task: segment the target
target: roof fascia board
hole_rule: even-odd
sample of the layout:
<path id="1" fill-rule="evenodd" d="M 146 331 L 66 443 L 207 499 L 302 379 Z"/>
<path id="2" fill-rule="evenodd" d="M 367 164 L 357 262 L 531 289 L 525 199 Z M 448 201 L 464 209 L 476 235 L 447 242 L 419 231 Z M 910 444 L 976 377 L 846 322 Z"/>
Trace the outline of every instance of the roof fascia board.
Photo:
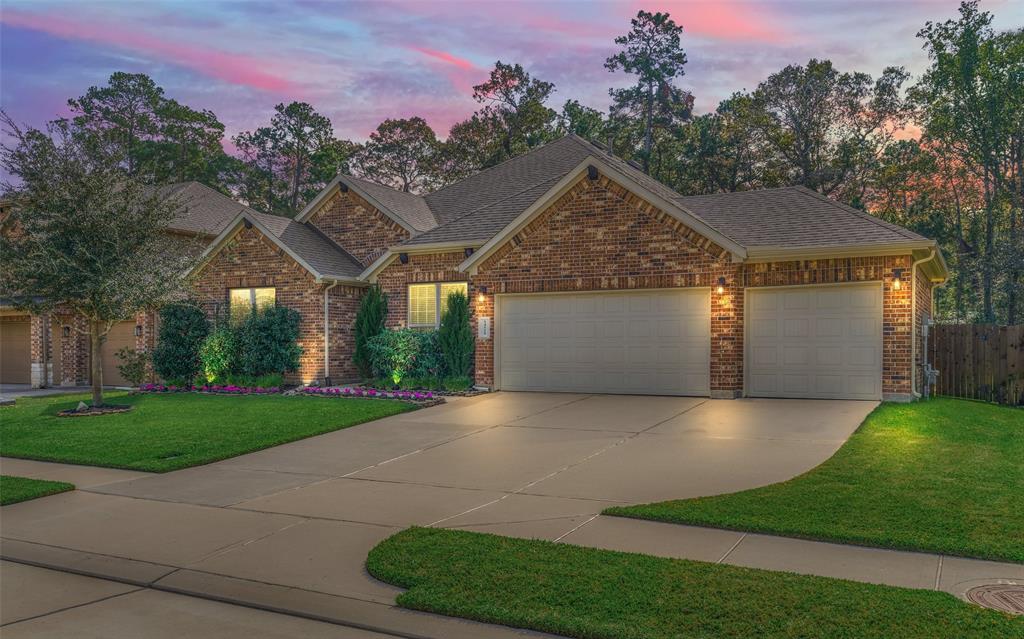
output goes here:
<path id="1" fill-rule="evenodd" d="M 694 215 L 677 204 L 664 199 L 613 167 L 597 156 L 589 155 L 563 178 L 459 266 L 460 271 L 475 274 L 479 264 L 548 207 L 553 202 L 563 195 L 583 177 L 589 165 L 594 165 L 602 172 L 625 186 L 632 192 L 655 205 L 695 231 L 717 243 L 735 256 L 746 257 L 746 250 L 740 245 L 716 231 Z"/>
<path id="2" fill-rule="evenodd" d="M 463 250 L 469 248 L 476 250 L 481 246 L 479 240 L 469 242 L 444 242 L 411 246 L 398 245 L 391 248 L 369 266 L 360 274 L 359 279 L 371 283 L 376 282 L 376 277 L 378 273 L 389 265 L 403 253 L 413 255 L 433 254 Z"/>
<path id="3" fill-rule="evenodd" d="M 281 249 L 314 277 L 318 283 L 326 279 L 334 281 L 341 281 L 336 278 L 324 275 L 320 273 L 301 257 L 286 245 L 275 235 L 261 223 L 243 211 L 225 229 L 207 248 L 200 257 L 198 263 L 193 268 L 186 272 L 186 276 L 196 273 L 210 261 L 220 251 L 230 238 L 234 236 L 247 221 L 263 235 Z"/>
<path id="4" fill-rule="evenodd" d="M 349 188 L 412 235 L 420 233 L 392 210 L 384 205 L 350 180 L 343 180 L 344 176 L 339 174 L 296 216 L 295 221 L 302 223 L 306 222 L 319 207 L 333 195 L 336 189 L 340 189 L 339 185 L 343 183 Z"/>
<path id="5" fill-rule="evenodd" d="M 358 279 L 364 282 L 376 283 L 377 279 L 377 274 L 397 258 L 398 254 L 394 253 L 389 250 L 379 257 L 358 276 Z"/>
<path id="6" fill-rule="evenodd" d="M 935 248 L 935 241 L 913 241 L 893 243 L 857 244 L 826 246 L 812 246 L 790 247 L 768 246 L 752 247 L 747 250 L 747 262 L 765 262 L 777 260 L 808 259 L 824 259 L 836 257 L 863 257 L 889 255 L 908 255 L 917 250 Z"/>

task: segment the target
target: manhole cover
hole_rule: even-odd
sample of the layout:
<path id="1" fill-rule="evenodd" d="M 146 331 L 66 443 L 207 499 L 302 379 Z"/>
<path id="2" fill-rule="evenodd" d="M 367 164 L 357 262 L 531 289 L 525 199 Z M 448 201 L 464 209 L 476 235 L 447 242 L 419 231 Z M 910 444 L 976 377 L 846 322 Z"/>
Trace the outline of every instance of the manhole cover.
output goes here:
<path id="1" fill-rule="evenodd" d="M 1019 615 L 1024 615 L 1024 585 L 1004 584 L 989 584 L 974 587 L 968 590 L 965 595 L 969 602 L 988 608 Z"/>

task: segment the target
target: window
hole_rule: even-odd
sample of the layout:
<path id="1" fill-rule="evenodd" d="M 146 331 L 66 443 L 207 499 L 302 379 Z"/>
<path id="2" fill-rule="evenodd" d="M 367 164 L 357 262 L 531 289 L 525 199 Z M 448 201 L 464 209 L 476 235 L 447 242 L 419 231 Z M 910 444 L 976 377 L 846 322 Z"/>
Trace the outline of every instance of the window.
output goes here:
<path id="1" fill-rule="evenodd" d="M 451 282 L 447 283 L 413 284 L 408 286 L 408 315 L 410 327 L 428 327 L 435 328 L 439 326 L 441 317 L 446 311 L 448 296 L 454 292 L 460 292 L 468 296 L 468 282 Z"/>
<path id="2" fill-rule="evenodd" d="M 233 318 L 243 317 L 254 309 L 263 308 L 274 305 L 276 301 L 276 289 L 272 287 L 262 288 L 238 288 L 229 290 L 229 303 L 230 313 Z"/>

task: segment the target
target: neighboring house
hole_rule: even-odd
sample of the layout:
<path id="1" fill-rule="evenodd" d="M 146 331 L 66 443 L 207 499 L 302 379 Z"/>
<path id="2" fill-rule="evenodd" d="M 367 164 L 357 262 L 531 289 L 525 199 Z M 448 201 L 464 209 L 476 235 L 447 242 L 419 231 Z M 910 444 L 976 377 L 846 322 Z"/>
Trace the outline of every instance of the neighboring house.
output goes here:
<path id="1" fill-rule="evenodd" d="M 947 279 L 946 266 L 935 242 L 801 187 L 684 197 L 594 144 L 570 135 L 421 198 L 349 176 L 337 176 L 293 221 L 243 209 L 210 244 L 192 275 L 197 290 L 210 310 L 272 302 L 301 312 L 302 363 L 293 381 L 347 381 L 357 376 L 352 363 L 354 317 L 365 286 L 378 283 L 389 296 L 388 326 L 436 327 L 449 291 L 464 290 L 471 296 L 476 345 L 475 380 L 479 386 L 510 390 L 690 395 L 878 399 L 909 399 L 919 384 L 917 337 L 922 319 L 931 313 L 933 286 Z"/>
<path id="2" fill-rule="evenodd" d="M 30 384 L 34 387 L 84 385 L 90 383 L 89 338 L 84 320 L 63 308 L 45 315 L 33 315 L 14 308 L 0 299 L 0 384 Z M 198 182 L 184 182 L 163 187 L 170 196 L 178 197 L 185 211 L 169 225 L 168 231 L 181 241 L 182 251 L 192 251 L 198 256 L 209 242 L 242 212 L 256 213 L 225 195 Z M 155 338 L 155 313 L 147 312 L 113 326 L 103 345 L 104 383 L 108 385 L 124 385 L 128 383 L 119 373 L 116 352 L 122 348 L 151 349 Z"/>

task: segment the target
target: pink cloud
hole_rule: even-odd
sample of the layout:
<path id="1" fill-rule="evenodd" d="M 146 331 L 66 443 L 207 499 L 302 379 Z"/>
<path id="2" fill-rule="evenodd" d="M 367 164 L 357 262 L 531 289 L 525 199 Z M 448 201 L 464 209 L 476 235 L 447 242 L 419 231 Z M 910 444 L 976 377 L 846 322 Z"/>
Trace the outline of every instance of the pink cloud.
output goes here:
<path id="1" fill-rule="evenodd" d="M 244 55 L 230 53 L 193 44 L 166 41 L 146 33 L 135 27 L 125 27 L 66 19 L 56 15 L 39 15 L 6 8 L 0 17 L 0 21 L 9 26 L 39 31 L 64 39 L 87 41 L 133 51 L 190 69 L 204 75 L 230 83 L 276 93 L 294 93 L 298 91 L 298 86 L 282 75 L 267 70 L 275 66 L 272 62 Z"/>
<path id="2" fill-rule="evenodd" d="M 780 44 L 791 42 L 794 36 L 776 25 L 772 17 L 761 8 L 750 3 L 727 0 L 709 1 L 661 0 L 656 2 L 639 2 L 634 6 L 633 15 L 640 9 L 653 12 L 668 12 L 676 23 L 683 26 L 685 34 L 717 40 L 744 41 L 754 40 L 767 43 Z"/>
<path id="3" fill-rule="evenodd" d="M 409 48 L 422 54 L 449 64 L 464 70 L 474 70 L 476 66 L 467 60 L 457 57 L 449 53 L 424 47 L 414 46 L 409 47 Z"/>

